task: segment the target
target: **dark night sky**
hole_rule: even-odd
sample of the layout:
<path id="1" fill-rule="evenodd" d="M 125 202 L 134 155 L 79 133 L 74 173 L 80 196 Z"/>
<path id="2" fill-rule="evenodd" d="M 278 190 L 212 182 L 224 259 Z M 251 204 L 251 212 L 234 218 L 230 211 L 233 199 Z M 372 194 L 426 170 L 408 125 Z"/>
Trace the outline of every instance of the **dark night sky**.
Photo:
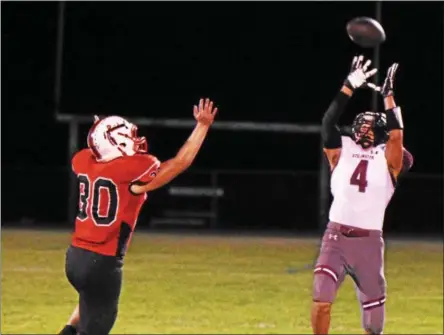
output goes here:
<path id="1" fill-rule="evenodd" d="M 219 120 L 244 120 L 319 123 L 325 110 L 346 76 L 352 56 L 362 51 L 348 40 L 345 31 L 345 22 L 356 16 L 374 16 L 374 2 L 321 3 L 271 2 L 178 2 L 68 2 L 66 16 L 62 110 L 67 113 L 94 114 L 92 113 L 187 118 L 191 117 L 192 107 L 199 97 L 209 95 L 220 107 Z M 53 165 L 66 164 L 67 127 L 54 123 L 53 112 L 54 68 L 57 13 L 57 2 L 2 2 L 2 164 L 24 165 L 29 163 Z M 414 171 L 424 173 L 442 173 L 443 57 L 443 4 L 438 2 L 383 2 L 383 21 L 388 39 L 381 49 L 381 76 L 393 61 L 400 63 L 396 94 L 397 101 L 403 108 L 406 127 L 405 142 L 416 158 Z M 215 131 L 210 136 L 197 162 L 198 166 L 298 169 L 317 169 L 319 161 L 319 139 L 313 136 L 274 134 L 241 134 Z M 162 159 L 174 154 L 190 131 L 150 129 L 147 133 L 153 152 Z M 370 92 L 362 91 L 352 100 L 343 122 L 349 122 L 357 112 L 370 107 Z M 366 55 L 371 56 L 371 50 L 364 50 Z"/>

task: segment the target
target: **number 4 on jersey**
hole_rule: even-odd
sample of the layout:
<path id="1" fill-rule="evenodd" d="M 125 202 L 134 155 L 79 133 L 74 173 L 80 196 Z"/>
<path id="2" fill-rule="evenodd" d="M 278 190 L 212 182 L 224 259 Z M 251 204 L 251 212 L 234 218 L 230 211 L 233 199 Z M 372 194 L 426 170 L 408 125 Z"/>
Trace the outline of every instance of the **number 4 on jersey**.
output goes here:
<path id="1" fill-rule="evenodd" d="M 364 194 L 368 185 L 367 178 L 367 176 L 368 160 L 361 160 L 358 164 L 353 173 L 350 180 L 350 184 L 358 186 L 359 193 L 360 192 Z"/>

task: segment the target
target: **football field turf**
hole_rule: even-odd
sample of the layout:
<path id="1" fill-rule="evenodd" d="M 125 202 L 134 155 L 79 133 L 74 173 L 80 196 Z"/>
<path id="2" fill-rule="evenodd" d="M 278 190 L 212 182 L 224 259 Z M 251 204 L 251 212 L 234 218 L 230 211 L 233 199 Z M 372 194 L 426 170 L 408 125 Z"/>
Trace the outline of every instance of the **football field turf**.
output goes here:
<path id="1" fill-rule="evenodd" d="M 137 232 L 129 249 L 124 268 L 124 282 L 118 319 L 112 333 L 140 334 L 156 333 L 161 334 L 309 334 L 311 330 L 309 320 L 312 272 L 306 265 L 311 263 L 316 255 L 318 241 L 292 238 L 184 236 Z M 60 232 L 2 229 L 2 303 L 1 334 L 55 333 L 64 325 L 76 303 L 76 295 L 64 276 L 64 258 L 69 239 L 69 232 Z M 388 242 L 386 253 L 386 274 L 388 285 L 387 316 L 385 334 L 443 334 L 443 243 L 409 242 Z M 363 334 L 360 325 L 360 311 L 351 280 L 347 279 L 340 291 L 333 309 L 331 334 Z"/>

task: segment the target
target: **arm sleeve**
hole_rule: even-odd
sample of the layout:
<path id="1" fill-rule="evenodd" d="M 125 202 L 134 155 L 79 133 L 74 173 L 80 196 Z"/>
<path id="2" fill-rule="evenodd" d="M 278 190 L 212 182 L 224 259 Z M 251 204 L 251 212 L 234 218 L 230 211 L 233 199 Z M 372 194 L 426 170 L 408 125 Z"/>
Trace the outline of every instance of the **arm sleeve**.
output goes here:
<path id="1" fill-rule="evenodd" d="M 331 103 L 324 115 L 322 121 L 321 132 L 324 148 L 328 149 L 332 149 L 341 148 L 342 145 L 341 140 L 341 133 L 340 129 L 337 124 L 341 115 L 344 111 L 346 105 L 350 97 L 344 93 L 340 91 L 335 98 Z"/>

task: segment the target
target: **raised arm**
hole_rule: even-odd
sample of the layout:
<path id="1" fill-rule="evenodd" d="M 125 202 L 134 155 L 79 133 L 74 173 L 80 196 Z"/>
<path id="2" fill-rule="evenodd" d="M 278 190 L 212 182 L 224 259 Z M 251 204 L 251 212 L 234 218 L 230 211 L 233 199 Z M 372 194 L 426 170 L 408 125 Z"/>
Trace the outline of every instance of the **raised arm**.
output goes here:
<path id="1" fill-rule="evenodd" d="M 154 190 L 163 186 L 183 172 L 191 165 L 200 149 L 217 112 L 217 108 L 213 108 L 213 102 L 208 99 L 205 100 L 201 99 L 198 107 L 194 105 L 194 116 L 197 121 L 197 123 L 192 133 L 175 157 L 172 158 L 161 164 L 159 171 L 154 179 L 149 183 L 145 185 L 131 185 L 131 191 L 136 194 L 140 194 Z"/>
<path id="2" fill-rule="evenodd" d="M 352 90 L 344 85 L 333 101 L 331 103 L 324 115 L 322 121 L 322 136 L 324 151 L 329 162 L 332 171 L 339 160 L 342 145 L 341 134 L 338 124 L 339 119 L 344 110 L 347 103 L 352 94 Z"/>
<path id="3" fill-rule="evenodd" d="M 344 111 L 347 103 L 355 90 L 365 84 L 368 78 L 375 74 L 378 71 L 375 69 L 367 71 L 368 66 L 372 63 L 368 59 L 364 64 L 364 59 L 362 55 L 353 59 L 350 73 L 347 77 L 340 91 L 330 105 L 323 117 L 322 122 L 322 135 L 324 150 L 330 165 L 332 171 L 338 163 L 341 152 L 342 142 L 340 129 L 338 126 L 338 122 L 341 115 Z"/>
<path id="4" fill-rule="evenodd" d="M 387 121 L 387 128 L 389 135 L 385 153 L 388 166 L 392 174 L 396 179 L 402 170 L 404 153 L 403 148 L 403 122 L 400 107 L 396 105 L 394 97 L 393 86 L 394 88 L 394 78 L 399 64 L 395 63 L 388 69 L 387 76 L 381 89 L 381 93 L 384 99 L 384 105 Z"/>

